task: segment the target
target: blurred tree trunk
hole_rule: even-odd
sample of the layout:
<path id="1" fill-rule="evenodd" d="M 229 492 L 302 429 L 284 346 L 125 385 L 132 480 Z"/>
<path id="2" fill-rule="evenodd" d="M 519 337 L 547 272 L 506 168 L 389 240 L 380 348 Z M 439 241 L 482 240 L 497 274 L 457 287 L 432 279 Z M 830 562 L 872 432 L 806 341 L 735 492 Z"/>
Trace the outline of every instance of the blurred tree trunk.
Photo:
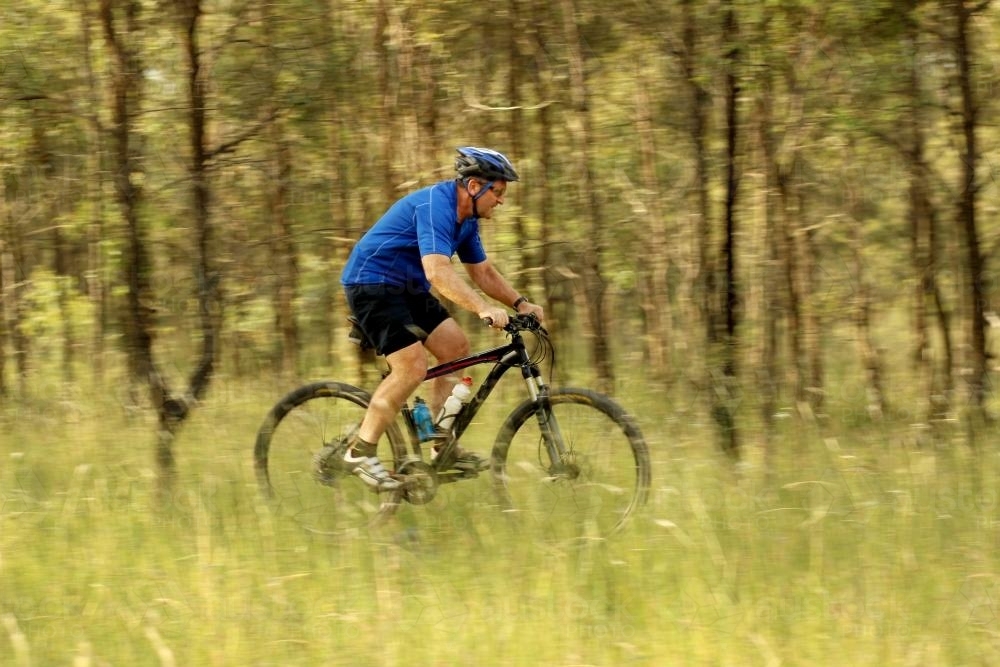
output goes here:
<path id="1" fill-rule="evenodd" d="M 921 109 L 922 103 L 918 49 L 918 37 L 915 18 L 910 23 L 908 38 L 911 59 L 907 84 L 907 94 L 909 105 L 907 117 L 908 143 L 905 149 L 908 160 L 908 220 L 910 229 L 911 257 L 917 278 L 913 312 L 914 338 L 913 359 L 916 365 L 922 366 L 927 362 L 930 351 L 930 340 L 927 319 L 928 306 L 935 279 L 932 257 L 935 249 L 927 243 L 931 235 L 929 228 L 930 213 L 928 209 L 930 205 L 927 182 L 923 165 L 925 151 Z"/>
<path id="2" fill-rule="evenodd" d="M 298 371 L 298 358 L 300 343 L 295 309 L 299 290 L 299 260 L 294 227 L 287 208 L 292 175 L 292 156 L 287 136 L 279 74 L 283 63 L 275 57 L 278 50 L 278 19 L 274 14 L 272 5 L 261 4 L 263 49 L 268 58 L 265 86 L 273 119 L 267 130 L 268 156 L 267 212 L 270 224 L 270 251 L 275 283 L 273 297 L 276 331 L 278 335 L 279 347 L 276 359 L 278 372 L 285 378 L 294 378 Z"/>
<path id="3" fill-rule="evenodd" d="M 769 72 L 763 78 L 768 87 L 761 91 L 763 109 L 767 110 L 768 140 L 763 142 L 769 178 L 774 184 L 778 255 L 781 259 L 791 365 L 795 379 L 795 401 L 800 415 L 809 419 L 820 402 L 822 364 L 819 355 L 817 321 L 810 305 L 811 288 L 813 283 L 812 233 L 806 222 L 805 198 L 799 173 L 804 142 L 811 126 L 806 114 L 805 88 L 798 74 L 807 71 L 817 48 L 813 45 L 806 48 L 799 45 L 791 50 L 796 59 L 794 63 L 770 65 L 778 70 L 777 78 Z M 776 106 L 779 102 L 783 111 L 780 117 L 776 112 Z M 773 36 L 767 36 L 768 43 L 773 43 Z"/>
<path id="4" fill-rule="evenodd" d="M 723 449 L 731 458 L 738 459 L 740 444 L 735 412 L 739 402 L 737 358 L 739 345 L 737 329 L 741 299 L 736 276 L 736 208 L 739 184 L 738 163 L 740 158 L 738 136 L 739 58 L 737 18 L 731 0 L 724 2 L 723 26 L 722 30 L 725 65 L 726 167 L 725 228 L 722 251 L 722 261 L 724 268 L 721 310 L 724 327 L 721 337 L 713 330 L 709 329 L 709 348 L 718 346 L 721 363 L 721 381 L 716 383 L 711 394 L 713 403 L 712 412 L 721 431 Z"/>
<path id="5" fill-rule="evenodd" d="M 9 310 L 11 298 L 10 284 L 12 280 L 10 273 L 12 261 L 6 239 L 8 230 L 12 228 L 13 222 L 13 215 L 8 198 L 8 187 L 4 178 L 0 180 L 0 238 L 0 398 L 9 395 L 6 375 L 7 367 L 7 350 L 10 337 L 9 330 L 10 314 Z"/>
<path id="6" fill-rule="evenodd" d="M 527 188 L 537 194 L 535 198 L 539 219 L 539 249 L 535 260 L 541 271 L 542 296 L 534 298 L 545 306 L 546 312 L 546 324 L 550 332 L 556 333 L 568 317 L 570 301 L 563 286 L 568 282 L 560 270 L 561 260 L 556 246 L 554 201 L 551 192 L 550 176 L 554 168 L 553 143 L 553 110 L 549 102 L 552 98 L 552 74 L 546 47 L 550 29 L 551 16 L 548 4 L 531 2 L 526 35 L 529 41 L 530 55 L 526 64 L 539 104 L 536 114 L 537 150 L 538 169 Z"/>
<path id="7" fill-rule="evenodd" d="M 693 149 L 695 199 L 691 216 L 695 253 L 695 260 L 688 270 L 688 290 L 697 306 L 707 338 L 712 338 L 715 326 L 712 303 L 715 293 L 715 268 L 712 255 L 711 218 L 709 192 L 708 148 L 709 116 L 711 108 L 711 98 L 703 83 L 703 78 L 697 66 L 701 53 L 699 46 L 700 37 L 697 24 L 697 3 L 692 0 L 682 0 L 683 24 L 682 47 L 679 54 L 680 62 L 688 97 L 688 109 L 687 130 Z"/>
<path id="8" fill-rule="evenodd" d="M 140 4 L 137 0 L 101 0 L 100 12 L 105 41 L 108 50 L 112 107 L 111 122 L 112 169 L 116 199 L 126 226 L 126 244 L 123 258 L 127 291 L 127 308 L 123 319 L 124 339 L 130 382 L 130 393 L 134 393 L 138 383 L 149 382 L 152 386 L 155 406 L 161 405 L 162 387 L 158 387 L 152 356 L 153 323 L 151 265 L 147 247 L 146 231 L 140 219 L 140 208 L 143 197 L 139 142 L 134 134 L 142 100 L 143 68 L 138 49 L 140 38 L 139 20 Z"/>
<path id="9" fill-rule="evenodd" d="M 883 363 L 873 339 L 871 320 L 872 303 L 870 286 L 866 277 L 863 249 L 862 221 L 851 215 L 851 240 L 854 269 L 855 296 L 854 311 L 858 352 L 867 384 L 867 412 L 872 420 L 881 420 L 887 412 L 887 404 L 884 390 L 883 373 Z"/>
<path id="10" fill-rule="evenodd" d="M 390 51 L 391 62 L 390 71 L 394 73 L 394 95 L 391 101 L 392 109 L 386 119 L 395 138 L 392 149 L 391 160 L 396 179 L 394 185 L 395 199 L 403 194 L 402 187 L 409 191 L 415 183 L 414 176 L 424 174 L 434 156 L 423 154 L 429 147 L 422 143 L 419 116 L 424 109 L 419 104 L 424 90 L 430 89 L 433 96 L 433 81 L 417 81 L 419 73 L 413 26 L 411 20 L 412 8 L 405 3 L 395 2 L 389 13 L 389 42 L 393 47 Z"/>
<path id="11" fill-rule="evenodd" d="M 95 310 L 90 358 L 90 363 L 93 379 L 98 386 L 103 380 L 104 374 L 105 339 L 108 326 L 108 304 L 103 246 L 104 238 L 104 131 L 98 110 L 101 105 L 101 95 L 94 67 L 95 56 L 92 34 L 92 25 L 96 18 L 90 0 L 80 0 L 80 19 L 83 44 L 83 62 L 86 80 L 86 95 L 89 110 L 86 114 L 87 140 L 87 175 L 83 180 L 84 200 L 90 203 L 92 217 L 87 225 L 88 258 L 87 277 L 88 294 Z"/>
<path id="12" fill-rule="evenodd" d="M 19 393 L 23 398 L 29 394 L 29 375 L 31 364 L 31 341 L 26 332 L 25 322 L 28 310 L 27 300 L 30 271 L 28 254 L 25 247 L 26 243 L 21 225 L 14 221 L 7 240 L 10 250 L 12 284 L 9 294 L 12 298 L 12 318 L 10 326 Z"/>
<path id="13" fill-rule="evenodd" d="M 929 179 L 930 168 L 927 162 L 925 144 L 925 122 L 920 30 L 916 13 L 919 0 L 913 0 L 908 9 L 905 31 L 909 62 L 905 93 L 909 103 L 905 119 L 907 144 L 902 148 L 907 160 L 908 182 L 908 216 L 911 235 L 911 255 L 917 280 L 914 308 L 914 360 L 926 374 L 930 422 L 935 423 L 947 417 L 954 389 L 954 370 L 950 315 L 945 306 L 938 274 L 937 211 L 931 198 Z M 930 336 L 928 311 L 934 314 L 940 332 L 943 357 L 940 369 L 936 367 Z"/>
<path id="14" fill-rule="evenodd" d="M 394 153 L 397 149 L 396 144 L 395 117 L 397 110 L 398 79 L 394 75 L 389 32 L 391 19 L 390 14 L 392 10 L 387 0 L 377 0 L 374 34 L 374 42 L 377 72 L 376 79 L 376 88 L 379 104 L 375 111 L 375 125 L 380 142 L 381 152 L 380 164 L 375 165 L 376 172 L 382 178 L 382 200 L 378 208 L 384 211 L 398 196 Z"/>
<path id="15" fill-rule="evenodd" d="M 804 196 L 801 188 L 799 191 L 800 211 L 803 215 L 800 219 L 800 225 L 805 224 L 804 228 L 800 227 L 798 237 L 801 241 L 800 259 L 805 309 L 805 347 L 807 355 L 809 385 L 807 389 L 807 394 L 811 409 L 815 412 L 822 408 L 825 402 L 825 367 L 822 342 L 823 328 L 823 319 L 819 304 L 815 297 L 819 290 L 818 280 L 819 276 L 817 259 L 816 228 L 808 224 L 809 217 L 805 215 Z"/>
<path id="16" fill-rule="evenodd" d="M 418 173 L 435 170 L 438 166 L 437 159 L 443 152 L 441 137 L 441 112 L 442 102 L 439 98 L 439 81 L 436 73 L 438 62 L 432 44 L 423 43 L 416 46 L 415 101 L 416 120 L 419 133 L 419 153 L 416 157 L 424 162 L 418 167 Z"/>
<path id="17" fill-rule="evenodd" d="M 338 337 L 345 329 L 335 314 L 345 312 L 345 304 L 339 285 L 339 274 L 347 255 L 340 252 L 340 247 L 346 244 L 347 231 L 340 228 L 347 216 L 346 187 L 342 187 L 346 167 L 341 138 L 342 124 L 339 103 L 339 77 L 330 62 L 326 67 L 323 78 L 324 104 L 324 134 L 327 142 L 325 160 L 328 183 L 326 195 L 327 213 L 330 231 L 321 235 L 320 248 L 323 266 L 328 268 L 323 275 L 323 300 L 322 315 L 324 341 L 322 357 L 324 366 L 333 366 Z M 337 53 L 333 48 L 339 38 L 340 18 L 340 0 L 329 0 L 323 3 L 321 28 L 322 43 L 331 45 L 331 53 Z"/>
<path id="18" fill-rule="evenodd" d="M 985 7 L 988 1 L 974 6 L 966 0 L 951 0 L 954 24 L 954 53 L 957 64 L 957 83 L 960 92 L 961 108 L 959 115 L 962 127 L 960 149 L 961 180 L 959 184 L 959 198 L 957 210 L 957 222 L 965 237 L 967 282 L 968 290 L 966 297 L 970 307 L 969 356 L 967 363 L 969 367 L 968 386 L 969 406 L 973 411 L 981 413 L 984 407 L 987 376 L 985 297 L 983 284 L 984 276 L 984 260 L 981 252 L 976 213 L 979 188 L 977 169 L 980 158 L 977 135 L 980 118 L 980 106 L 975 94 L 972 68 L 975 55 L 970 26 L 973 15 Z"/>
<path id="19" fill-rule="evenodd" d="M 349 45 L 360 40 L 356 34 L 350 34 L 348 26 L 353 5 L 336 0 L 330 0 L 323 6 L 323 42 L 333 45 L 333 60 L 328 64 L 324 77 L 324 117 L 326 144 L 325 160 L 328 182 L 327 202 L 328 232 L 323 234 L 320 249 L 325 270 L 323 277 L 324 360 L 327 365 L 336 366 L 351 362 L 351 372 L 363 386 L 378 382 L 377 370 L 371 363 L 373 356 L 371 352 L 364 352 L 348 343 L 348 308 L 343 290 L 340 285 L 340 274 L 350 252 L 362 232 L 352 202 L 351 163 L 374 167 L 366 162 L 372 151 L 363 137 L 356 132 L 351 112 L 352 96 L 359 92 L 351 88 L 352 79 L 346 74 Z M 358 139 L 352 143 L 352 136 Z"/>
<path id="20" fill-rule="evenodd" d="M 724 237 L 718 250 L 712 228 L 710 160 L 710 120 L 713 102 L 705 80 L 710 77 L 698 66 L 710 51 L 703 45 L 706 37 L 699 28 L 699 5 L 691 0 L 682 0 L 680 8 L 682 31 L 678 56 L 686 93 L 687 110 L 686 131 L 692 147 L 692 159 L 694 164 L 692 214 L 693 261 L 689 262 L 686 280 L 694 309 L 686 315 L 691 319 L 699 318 L 703 337 L 696 343 L 703 350 L 702 369 L 694 373 L 698 383 L 707 393 L 706 400 L 708 409 L 719 430 L 721 449 L 733 458 L 739 457 L 738 438 L 733 411 L 738 402 L 735 375 L 735 338 L 729 339 L 728 327 L 732 326 L 735 335 L 735 302 L 731 302 L 729 291 L 735 288 L 733 237 Z M 723 11 L 721 49 L 730 49 L 722 56 L 727 70 L 723 85 L 726 97 L 725 120 L 726 172 L 724 220 L 727 234 L 735 223 L 736 171 L 736 52 L 735 13 L 727 6 Z M 720 268 L 723 285 L 719 285 L 720 260 L 725 264 Z"/>
<path id="21" fill-rule="evenodd" d="M 17 272 L 18 314 L 15 335 L 15 340 L 21 339 L 20 347 L 24 352 L 19 370 L 22 396 L 29 390 L 31 373 L 35 366 L 35 348 L 27 322 L 33 313 L 32 297 L 38 288 L 33 283 L 33 274 L 37 266 L 44 265 L 43 243 L 33 240 L 37 236 L 47 236 L 45 229 L 55 224 L 59 197 L 55 161 L 47 134 L 54 118 L 45 108 L 47 100 L 30 103 L 31 143 L 27 158 L 31 171 L 24 180 L 31 205 L 17 226 L 17 233 L 20 238 L 17 243 L 19 258 Z M 61 321 L 63 312 L 60 307 L 59 316 Z M 57 305 L 60 299 L 57 286 Z M 50 240 L 57 235 L 53 233 Z"/>
<path id="22" fill-rule="evenodd" d="M 803 312 L 805 295 L 797 233 L 794 226 L 800 211 L 791 173 L 794 167 L 794 161 L 782 164 L 779 156 L 775 153 L 772 157 L 776 163 L 770 168 L 775 172 L 778 199 L 779 255 L 782 259 L 790 341 L 792 364 L 795 375 L 795 394 L 796 402 L 800 407 L 807 403 L 808 396 L 808 375 L 805 363 L 806 353 L 804 316 Z"/>
<path id="23" fill-rule="evenodd" d="M 762 294 L 761 313 L 762 342 L 759 378 L 760 409 L 764 428 L 766 467 L 770 472 L 773 455 L 773 434 L 781 384 L 781 375 L 779 363 L 779 325 L 785 310 L 785 298 L 784 275 L 782 271 L 780 208 L 783 202 L 778 192 L 779 178 L 773 129 L 772 89 L 772 74 L 766 67 L 762 72 L 755 103 L 757 139 L 764 176 L 763 214 L 764 218 L 764 258 L 761 289 Z"/>
<path id="24" fill-rule="evenodd" d="M 62 355 L 62 377 L 64 382 L 68 384 L 75 380 L 74 368 L 76 344 L 73 323 L 73 318 L 70 307 L 71 285 L 72 274 L 70 265 L 68 244 L 59 224 L 54 224 L 52 230 L 53 260 L 53 269 L 57 282 L 57 301 L 61 322 Z"/>
<path id="25" fill-rule="evenodd" d="M 587 78 L 587 64 L 578 29 L 575 0 L 560 0 L 569 60 L 569 78 L 571 106 L 568 120 L 569 130 L 575 145 L 581 172 L 582 203 L 585 210 L 584 217 L 588 222 L 588 232 L 582 259 L 583 271 L 583 284 L 585 289 L 592 358 L 598 386 L 603 391 L 610 391 L 615 385 L 606 310 L 607 286 L 602 267 L 605 248 L 603 210 L 599 199 L 593 161 L 593 134 Z"/>
<path id="26" fill-rule="evenodd" d="M 292 168 L 290 150 L 285 133 L 283 120 L 279 117 L 269 127 L 270 158 L 268 204 L 268 212 L 271 224 L 271 245 L 272 265 L 276 273 L 274 298 L 275 326 L 279 336 L 278 371 L 286 378 L 296 377 L 298 367 L 299 335 L 296 318 L 295 305 L 299 290 L 298 283 L 299 263 L 292 222 L 288 213 L 288 194 Z"/>
<path id="27" fill-rule="evenodd" d="M 931 286 L 933 303 L 941 338 L 944 357 L 940 370 L 931 369 L 931 380 L 929 386 L 931 419 L 937 421 L 947 418 L 950 410 L 955 388 L 955 346 L 953 341 L 951 312 L 946 304 L 941 283 L 937 276 L 937 268 L 939 264 L 937 247 L 939 225 L 936 210 L 929 205 L 927 223 L 930 270 L 933 282 Z M 925 203 L 930 203 L 928 198 Z"/>
<path id="28" fill-rule="evenodd" d="M 2 237 L 2 256 L 3 288 L 3 323 L 5 343 L 9 341 L 17 382 L 17 390 L 22 397 L 27 395 L 30 343 L 23 326 L 27 308 L 26 302 L 30 260 L 26 250 L 27 233 L 24 227 L 34 203 L 32 194 L 28 190 L 28 175 L 23 167 L 16 167 L 5 159 L 2 164 L 4 168 L 0 185 L 3 189 L 4 211 L 0 233 Z M 0 381 L 0 386 L 6 394 L 8 388 L 6 375 Z M 5 371 L 7 350 L 6 346 L 0 349 L 0 356 L 4 356 Z M 30 165 L 31 159 L 23 159 Z M 0 151 L 6 151 L 5 145 Z"/>
<path id="29" fill-rule="evenodd" d="M 847 206 L 848 222 L 850 226 L 849 240 L 852 256 L 852 276 L 854 301 L 852 305 L 858 356 L 865 374 L 866 386 L 866 410 L 871 420 L 881 420 L 887 413 L 887 404 L 883 381 L 884 365 L 872 332 L 872 290 L 866 272 L 867 263 L 864 252 L 863 190 L 864 184 L 845 178 L 844 187 Z M 846 156 L 853 163 L 859 163 L 862 158 L 851 145 Z"/>
<path id="30" fill-rule="evenodd" d="M 671 376 L 671 354 L 673 339 L 670 297 L 667 276 L 673 252 L 668 241 L 668 223 L 660 202 L 661 187 L 656 172 L 658 151 L 648 87 L 638 85 L 635 90 L 636 134 L 639 155 L 642 191 L 639 200 L 643 209 L 638 213 L 645 219 L 646 229 L 639 235 L 643 246 L 638 256 L 647 258 L 640 270 L 639 290 L 641 307 L 644 317 L 644 347 L 651 379 L 664 386 Z M 644 80 L 649 76 L 642 68 L 644 63 L 636 62 L 636 80 Z"/>
<path id="31" fill-rule="evenodd" d="M 506 78 L 508 103 L 510 110 L 507 116 L 506 136 L 509 153 L 515 162 L 525 155 L 523 138 L 525 133 L 524 116 L 522 101 L 523 72 L 526 66 L 525 57 L 520 48 L 521 36 L 527 27 L 521 0 L 510 0 L 510 20 L 507 26 L 507 43 L 509 67 L 509 73 Z M 505 272 L 509 274 L 516 288 L 529 294 L 532 290 L 528 280 L 529 276 L 524 273 L 525 268 L 531 265 L 528 249 L 530 243 L 525 225 L 524 206 L 519 206 L 505 216 L 509 218 L 517 243 L 518 252 L 512 253 L 509 260 L 505 261 Z M 524 198 L 523 185 L 519 185 L 520 196 Z"/>
<path id="32" fill-rule="evenodd" d="M 196 278 L 201 344 L 200 357 L 190 378 L 185 396 L 174 400 L 185 408 L 175 421 L 177 425 L 187 417 L 189 409 L 204 397 L 213 375 L 217 357 L 222 316 L 222 304 L 220 274 L 214 264 L 214 230 L 211 218 L 211 186 L 209 182 L 209 153 L 207 146 L 206 112 L 208 104 L 206 98 L 207 84 L 202 52 L 200 48 L 199 22 L 202 16 L 201 0 L 185 0 L 182 13 L 187 59 L 190 113 L 189 124 L 191 158 L 189 173 L 192 186 L 194 229 L 196 245 L 194 273 Z M 165 413 L 161 409 L 161 422 Z"/>

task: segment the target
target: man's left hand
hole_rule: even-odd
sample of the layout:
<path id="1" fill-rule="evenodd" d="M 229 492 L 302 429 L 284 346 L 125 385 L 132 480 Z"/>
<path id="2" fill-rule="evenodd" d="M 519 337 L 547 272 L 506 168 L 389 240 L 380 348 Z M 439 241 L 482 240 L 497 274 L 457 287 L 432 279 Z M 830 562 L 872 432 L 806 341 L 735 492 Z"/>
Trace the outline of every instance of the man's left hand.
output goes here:
<path id="1" fill-rule="evenodd" d="M 525 301 L 518 305 L 517 312 L 519 314 L 533 314 L 540 322 L 544 322 L 544 309 L 538 305 L 527 301 Z"/>

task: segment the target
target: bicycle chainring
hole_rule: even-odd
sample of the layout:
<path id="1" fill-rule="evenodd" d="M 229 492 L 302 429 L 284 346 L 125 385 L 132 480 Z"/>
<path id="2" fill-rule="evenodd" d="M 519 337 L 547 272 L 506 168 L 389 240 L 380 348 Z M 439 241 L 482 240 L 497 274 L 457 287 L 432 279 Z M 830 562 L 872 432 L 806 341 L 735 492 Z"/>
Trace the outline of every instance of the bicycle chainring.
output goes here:
<path id="1" fill-rule="evenodd" d="M 402 496 L 408 502 L 415 505 L 422 505 L 430 502 L 435 497 L 438 487 L 437 473 L 426 463 L 418 459 L 407 459 L 397 468 L 396 475 L 401 477 L 403 482 Z"/>

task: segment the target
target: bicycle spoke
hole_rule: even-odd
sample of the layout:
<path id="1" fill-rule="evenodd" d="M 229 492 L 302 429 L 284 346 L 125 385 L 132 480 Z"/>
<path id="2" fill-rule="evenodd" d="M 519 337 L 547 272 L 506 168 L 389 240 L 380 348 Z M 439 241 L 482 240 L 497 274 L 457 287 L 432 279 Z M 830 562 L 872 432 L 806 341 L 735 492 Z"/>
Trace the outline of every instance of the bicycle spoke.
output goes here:
<path id="1" fill-rule="evenodd" d="M 372 524 L 377 518 L 390 514 L 399 502 L 398 494 L 376 494 L 357 478 L 334 471 L 319 476 L 315 462 L 316 454 L 326 446 L 342 441 L 356 430 L 364 415 L 367 398 L 360 400 L 357 394 L 331 389 L 331 385 L 323 383 L 302 388 L 286 397 L 272 412 L 278 421 L 272 426 L 267 420 L 258 437 L 257 452 L 259 477 L 262 488 L 278 515 L 290 519 L 309 531 L 324 534 L 341 534 L 355 532 Z M 395 457 L 387 437 L 379 446 L 379 455 L 390 468 Z M 266 458 L 266 465 L 261 464 L 262 453 Z"/>
<path id="2" fill-rule="evenodd" d="M 548 456 L 539 424 L 533 413 L 511 417 L 518 425 L 510 424 L 509 443 L 502 434 L 493 458 L 502 458 L 504 463 L 496 472 L 500 472 L 499 489 L 507 510 L 522 517 L 550 536 L 568 539 L 606 537 L 620 529 L 633 511 L 644 499 L 649 482 L 648 457 L 644 443 L 637 431 L 633 432 L 618 408 L 608 400 L 595 401 L 593 396 L 570 393 L 555 393 L 552 398 L 552 411 L 562 435 L 563 447 L 561 459 L 553 463 Z"/>

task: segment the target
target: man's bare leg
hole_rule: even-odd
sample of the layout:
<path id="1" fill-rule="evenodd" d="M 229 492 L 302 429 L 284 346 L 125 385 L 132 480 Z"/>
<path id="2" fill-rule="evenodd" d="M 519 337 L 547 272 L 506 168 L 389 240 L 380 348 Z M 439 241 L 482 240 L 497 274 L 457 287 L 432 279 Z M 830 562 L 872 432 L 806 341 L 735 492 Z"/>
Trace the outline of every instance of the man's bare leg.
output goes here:
<path id="1" fill-rule="evenodd" d="M 394 420 L 403 404 L 425 379 L 427 367 L 427 357 L 424 345 L 419 342 L 385 356 L 391 370 L 374 391 L 370 404 L 358 432 L 359 438 L 368 443 L 376 443 Z"/>
<path id="2" fill-rule="evenodd" d="M 466 356 L 470 353 L 470 343 L 465 333 L 454 319 L 449 318 L 443 322 L 430 334 L 425 343 L 426 347 L 440 364 Z M 459 380 L 457 375 L 453 374 L 439 377 L 434 380 L 429 403 L 433 414 L 437 414 Z"/>
<path id="3" fill-rule="evenodd" d="M 453 319 L 448 319 L 436 328 L 426 341 L 427 348 L 435 357 L 440 364 L 469 355 L 470 351 L 470 343 L 465 333 Z M 478 454 L 456 446 L 454 453 L 456 459 L 453 465 L 457 469 L 473 472 L 484 470 L 489 464 L 489 460 Z M 432 394 L 432 409 L 436 415 L 459 379 L 456 374 L 435 378 Z"/>

